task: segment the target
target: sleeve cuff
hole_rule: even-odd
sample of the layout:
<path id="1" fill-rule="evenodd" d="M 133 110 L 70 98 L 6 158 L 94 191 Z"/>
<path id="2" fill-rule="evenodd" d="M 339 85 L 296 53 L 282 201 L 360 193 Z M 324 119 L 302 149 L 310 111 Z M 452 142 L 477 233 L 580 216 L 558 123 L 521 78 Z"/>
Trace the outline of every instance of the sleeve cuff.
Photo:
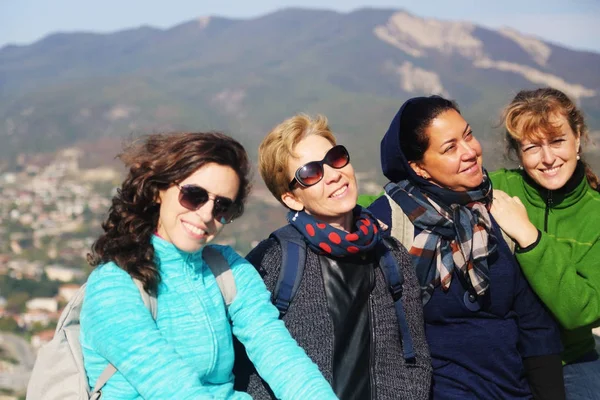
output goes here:
<path id="1" fill-rule="evenodd" d="M 539 243 L 541 239 L 541 232 L 539 229 L 537 230 L 538 234 L 536 240 L 531 244 L 526 247 L 522 248 L 516 242 L 515 252 L 518 253 L 525 253 L 531 250 L 536 247 Z"/>

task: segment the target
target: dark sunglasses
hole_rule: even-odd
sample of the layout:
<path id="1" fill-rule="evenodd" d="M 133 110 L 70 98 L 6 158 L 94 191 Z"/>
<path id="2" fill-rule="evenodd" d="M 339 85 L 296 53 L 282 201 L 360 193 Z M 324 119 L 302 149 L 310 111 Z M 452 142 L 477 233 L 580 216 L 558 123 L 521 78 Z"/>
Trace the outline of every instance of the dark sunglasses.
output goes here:
<path id="1" fill-rule="evenodd" d="M 176 184 L 180 190 L 179 199 L 179 203 L 185 208 L 192 211 L 196 211 L 209 201 L 210 195 L 206 189 L 196 185 L 182 185 Z M 214 204 L 212 212 L 213 217 L 222 224 L 228 224 L 234 219 L 239 216 L 240 208 L 233 200 L 226 197 L 218 196 L 214 196 Z"/>
<path id="2" fill-rule="evenodd" d="M 295 175 L 289 185 L 289 190 L 292 190 L 297 183 L 303 187 L 309 187 L 316 184 L 321 181 L 324 175 L 324 166 L 325 164 L 335 169 L 340 169 L 346 166 L 350 161 L 349 153 L 345 147 L 341 145 L 336 145 L 329 150 L 321 161 L 313 161 L 306 164 L 296 170 Z"/>

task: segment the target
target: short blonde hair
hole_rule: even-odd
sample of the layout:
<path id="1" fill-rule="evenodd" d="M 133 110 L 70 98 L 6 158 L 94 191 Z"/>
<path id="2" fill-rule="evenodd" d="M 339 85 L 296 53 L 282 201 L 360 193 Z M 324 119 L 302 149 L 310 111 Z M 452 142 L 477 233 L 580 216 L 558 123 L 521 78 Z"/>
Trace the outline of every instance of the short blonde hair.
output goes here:
<path id="1" fill-rule="evenodd" d="M 263 180 L 273 196 L 285 206 L 281 198 L 284 193 L 289 192 L 289 182 L 294 178 L 288 175 L 288 164 L 291 157 L 298 157 L 294 150 L 297 144 L 304 138 L 310 135 L 318 135 L 328 140 L 332 145 L 336 146 L 336 141 L 334 136 L 329 127 L 327 117 L 318 114 L 315 118 L 305 114 L 299 114 L 285 120 L 273 128 L 263 140 L 259 147 L 258 162 L 259 171 Z"/>

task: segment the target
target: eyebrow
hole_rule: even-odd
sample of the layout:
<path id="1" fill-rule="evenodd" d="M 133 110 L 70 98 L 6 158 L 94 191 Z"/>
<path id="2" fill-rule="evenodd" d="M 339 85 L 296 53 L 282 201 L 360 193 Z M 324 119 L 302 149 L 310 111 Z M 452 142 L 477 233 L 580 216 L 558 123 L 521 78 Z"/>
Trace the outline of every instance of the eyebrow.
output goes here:
<path id="1" fill-rule="evenodd" d="M 455 139 L 450 139 L 444 142 L 440 145 L 440 148 L 449 143 L 455 142 L 457 140 Z M 470 128 L 470 125 L 467 123 L 463 132 L 462 133 L 463 136 Z"/>

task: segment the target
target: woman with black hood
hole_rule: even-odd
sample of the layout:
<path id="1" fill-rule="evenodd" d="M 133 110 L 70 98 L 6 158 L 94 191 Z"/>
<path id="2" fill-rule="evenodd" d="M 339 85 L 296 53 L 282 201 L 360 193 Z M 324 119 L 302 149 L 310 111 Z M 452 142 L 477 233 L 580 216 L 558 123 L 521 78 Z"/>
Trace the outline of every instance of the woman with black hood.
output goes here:
<path id="1" fill-rule="evenodd" d="M 469 125 L 462 117 L 456 104 L 438 96 L 411 98 L 398 111 L 381 143 L 381 162 L 384 175 L 392 181 L 385 186 L 385 195 L 376 200 L 369 208 L 374 215 L 390 227 L 392 237 L 404 238 L 403 243 L 409 249 L 421 288 L 427 339 L 431 350 L 433 373 L 433 399 L 525 399 L 531 398 L 556 399 L 565 398 L 560 357 L 561 345 L 557 326 L 528 285 L 498 226 L 489 213 L 493 195 L 492 186 L 482 165 L 482 150 Z M 412 241 L 406 244 L 407 231 Z"/>

